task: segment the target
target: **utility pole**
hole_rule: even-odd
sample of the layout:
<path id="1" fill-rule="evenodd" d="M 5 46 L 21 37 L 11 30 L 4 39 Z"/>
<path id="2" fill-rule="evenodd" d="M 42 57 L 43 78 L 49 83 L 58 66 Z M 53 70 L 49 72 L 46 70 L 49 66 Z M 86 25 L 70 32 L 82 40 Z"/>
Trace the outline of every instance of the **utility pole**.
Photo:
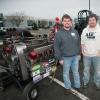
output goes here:
<path id="1" fill-rule="evenodd" d="M 90 0 L 89 1 L 89 12 L 90 10 Z"/>

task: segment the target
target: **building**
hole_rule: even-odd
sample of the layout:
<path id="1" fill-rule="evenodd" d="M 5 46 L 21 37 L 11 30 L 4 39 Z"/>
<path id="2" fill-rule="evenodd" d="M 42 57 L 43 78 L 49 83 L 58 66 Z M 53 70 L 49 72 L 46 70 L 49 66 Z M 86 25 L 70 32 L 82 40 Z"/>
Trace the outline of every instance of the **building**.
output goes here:
<path id="1" fill-rule="evenodd" d="M 48 19 L 36 18 L 27 16 L 26 15 L 23 21 L 23 22 L 20 23 L 19 27 L 22 28 L 35 28 L 33 27 L 37 28 L 35 27 L 41 28 L 52 27 L 54 24 L 54 20 L 52 19 Z M 16 26 L 12 24 L 10 20 L 6 19 L 8 18 L 6 16 L 4 22 L 4 27 L 11 28 L 16 27 Z"/>

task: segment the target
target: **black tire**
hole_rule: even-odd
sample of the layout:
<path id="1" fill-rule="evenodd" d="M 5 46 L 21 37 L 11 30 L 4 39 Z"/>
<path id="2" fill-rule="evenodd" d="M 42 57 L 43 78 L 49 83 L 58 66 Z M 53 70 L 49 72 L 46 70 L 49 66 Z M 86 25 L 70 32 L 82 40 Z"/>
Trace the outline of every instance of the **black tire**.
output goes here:
<path id="1" fill-rule="evenodd" d="M 30 83 L 26 85 L 24 89 L 23 94 L 26 100 L 36 100 L 39 93 L 38 88 L 37 86 L 32 83 L 34 82 L 30 82 Z"/>

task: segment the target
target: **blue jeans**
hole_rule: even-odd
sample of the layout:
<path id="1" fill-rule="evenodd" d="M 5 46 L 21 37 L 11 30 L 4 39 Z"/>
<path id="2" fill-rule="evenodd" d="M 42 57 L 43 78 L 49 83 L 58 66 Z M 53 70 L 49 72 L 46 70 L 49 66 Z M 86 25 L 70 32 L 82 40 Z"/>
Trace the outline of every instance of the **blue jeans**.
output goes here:
<path id="1" fill-rule="evenodd" d="M 71 87 L 71 83 L 69 77 L 69 73 L 71 67 L 71 69 L 73 74 L 74 80 L 74 87 L 76 88 L 80 88 L 80 78 L 78 70 L 78 65 L 79 63 L 78 56 L 74 56 L 70 57 L 63 57 L 64 62 L 63 67 L 63 78 L 65 86 L 66 89 L 70 89 Z"/>
<path id="2" fill-rule="evenodd" d="M 83 56 L 84 69 L 84 73 L 82 74 L 84 74 L 83 78 L 84 84 L 88 84 L 90 77 L 90 68 L 93 64 L 94 72 L 94 81 L 95 85 L 99 86 L 100 84 L 100 57 L 94 56 L 96 57 Z"/>

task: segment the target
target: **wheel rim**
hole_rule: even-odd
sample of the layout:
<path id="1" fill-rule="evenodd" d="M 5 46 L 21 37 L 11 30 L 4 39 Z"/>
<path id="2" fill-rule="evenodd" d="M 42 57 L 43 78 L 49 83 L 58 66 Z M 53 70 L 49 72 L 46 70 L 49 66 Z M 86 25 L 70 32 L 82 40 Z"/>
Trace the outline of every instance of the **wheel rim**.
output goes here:
<path id="1" fill-rule="evenodd" d="M 31 92 L 31 98 L 34 98 L 32 99 L 36 98 L 36 97 L 38 93 L 37 94 L 37 89 L 33 89 Z"/>

